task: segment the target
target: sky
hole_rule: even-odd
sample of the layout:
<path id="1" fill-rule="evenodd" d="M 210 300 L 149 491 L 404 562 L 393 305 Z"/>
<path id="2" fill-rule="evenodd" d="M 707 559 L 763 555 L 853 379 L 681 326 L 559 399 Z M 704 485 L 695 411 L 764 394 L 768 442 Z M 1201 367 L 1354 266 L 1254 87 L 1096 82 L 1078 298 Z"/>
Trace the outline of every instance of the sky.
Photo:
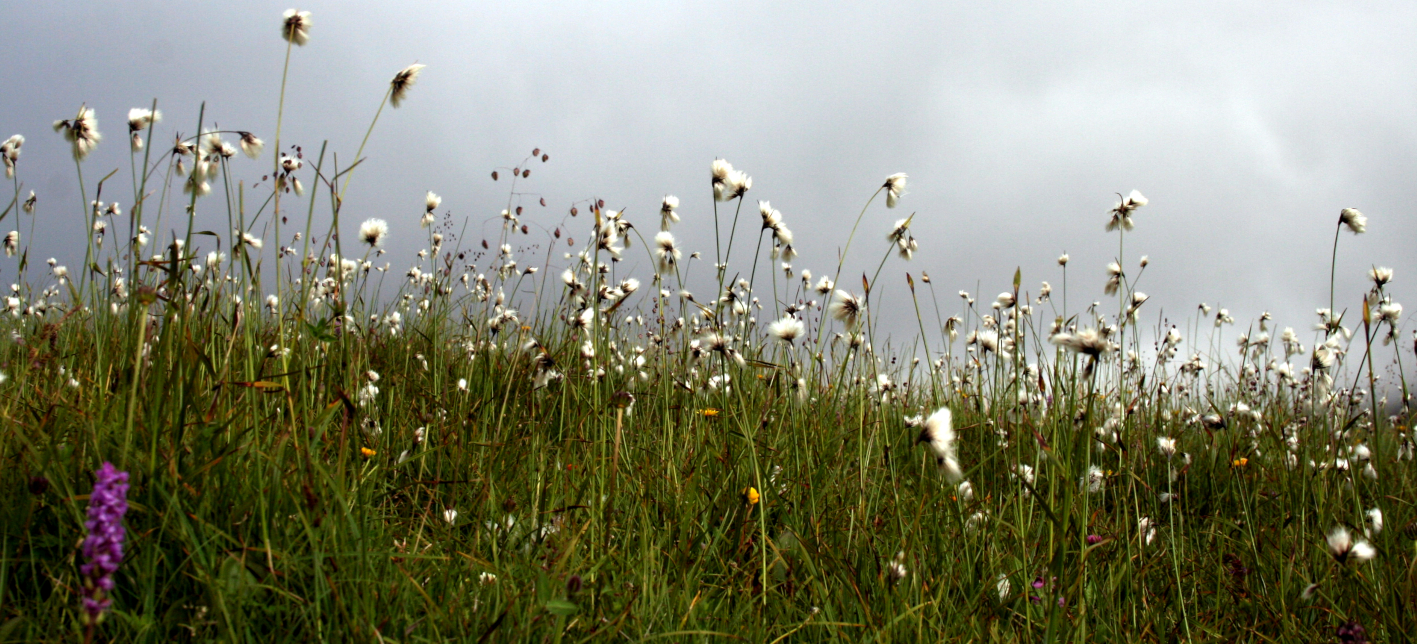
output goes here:
<path id="1" fill-rule="evenodd" d="M 313 13 L 310 43 L 291 52 L 282 139 L 311 153 L 325 143 L 346 165 L 356 152 L 392 74 L 415 61 L 428 66 L 401 108 L 382 111 L 345 199 L 346 236 L 368 217 L 384 217 L 393 229 L 385 259 L 402 272 L 427 240 L 417 223 L 427 189 L 438 193 L 469 244 L 496 233 L 493 217 L 509 202 L 507 172 L 536 147 L 551 155 L 521 186 L 528 224 L 585 238 L 589 222 L 566 217 L 569 206 L 594 196 L 652 234 L 663 195 L 679 195 L 683 221 L 674 230 L 687 250 L 714 251 L 709 163 L 723 157 L 754 178 L 740 229 L 757 232 L 756 200 L 769 200 L 797 235 L 796 268 L 831 273 L 855 217 L 888 174 L 909 172 L 908 190 L 895 211 L 877 202 L 867 211 L 842 275 L 874 271 L 894 219 L 910 215 L 921 248 L 912 261 L 889 259 L 881 277 L 888 299 L 904 306 L 903 272 L 928 272 L 947 315 L 958 308 L 961 288 L 986 301 L 1010 287 L 1016 267 L 1031 292 L 1047 279 L 1059 299 L 1064 278 L 1055 258 L 1067 251 L 1069 310 L 1103 298 L 1104 266 L 1118 256 L 1118 237 L 1102 230 L 1118 194 L 1138 189 L 1150 199 L 1125 241 L 1122 263 L 1134 277 L 1140 256 L 1150 256 L 1137 288 L 1151 295 L 1144 319 L 1182 321 L 1202 302 L 1230 309 L 1240 331 L 1267 310 L 1281 327 L 1309 328 L 1329 295 L 1330 257 L 1339 210 L 1356 207 L 1370 218 L 1366 235 L 1341 234 L 1337 258 L 1338 305 L 1357 311 L 1372 265 L 1393 267 L 1395 301 L 1417 303 L 1417 219 L 1412 213 L 1417 165 L 1417 6 L 1411 3 L 1273 2 L 1109 3 L 1103 2 L 681 3 L 645 2 L 388 3 L 341 0 L 300 5 Z M 159 140 L 194 132 L 203 101 L 206 121 L 273 140 L 286 43 L 278 35 L 283 3 L 56 2 L 3 4 L 0 131 L 28 136 L 19 171 L 25 189 L 38 193 L 35 253 L 78 265 L 84 248 L 74 164 L 50 122 L 71 116 L 82 102 L 96 109 L 105 140 L 83 166 L 89 182 L 118 168 L 104 196 L 127 203 L 132 197 L 124 122 L 128 108 L 160 102 Z M 236 159 L 236 173 L 253 184 L 273 163 L 269 149 L 259 162 Z M 214 198 L 198 204 L 201 221 L 225 226 L 225 207 Z M 913 314 L 884 320 L 895 333 L 914 334 Z M 632 252 L 628 261 L 647 276 L 648 260 Z M 13 279 L 13 263 L 0 265 L 0 279 Z"/>

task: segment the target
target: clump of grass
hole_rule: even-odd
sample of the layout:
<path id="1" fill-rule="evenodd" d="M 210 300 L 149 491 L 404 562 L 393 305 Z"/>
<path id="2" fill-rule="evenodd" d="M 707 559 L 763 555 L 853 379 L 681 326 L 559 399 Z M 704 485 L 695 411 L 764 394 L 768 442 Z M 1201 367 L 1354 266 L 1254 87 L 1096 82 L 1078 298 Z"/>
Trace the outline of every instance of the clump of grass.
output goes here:
<path id="1" fill-rule="evenodd" d="M 1122 268 L 1122 235 L 1145 200 L 1135 191 L 1111 210 L 1120 250 L 1107 274 L 1118 312 L 1058 309 L 1047 281 L 1033 294 L 1020 274 L 987 306 L 964 292 L 960 312 L 944 320 L 928 274 L 935 322 L 921 317 L 914 276 L 899 269 L 919 251 L 907 216 L 886 227 L 874 200 L 884 191 L 888 209 L 904 198 L 905 174 L 890 175 L 862 208 L 831 277 L 793 266 L 795 237 L 767 201 L 752 258 L 731 265 L 738 215 L 752 180 L 721 159 L 711 165 L 712 203 L 738 200 L 727 240 L 716 239 L 713 274 L 694 279 L 695 252 L 674 234 L 680 199 L 666 196 L 652 244 L 629 217 L 598 199 L 578 200 L 559 221 L 527 186 L 549 155 L 539 149 L 490 178 L 510 181 L 495 240 L 472 238 L 432 191 L 417 218 L 428 243 L 402 274 L 383 258 L 385 240 L 413 226 L 365 220 L 348 250 L 340 243 L 342 197 L 358 162 L 337 168 L 332 156 L 274 138 L 273 173 L 248 187 L 236 147 L 255 159 L 265 145 L 249 130 L 208 131 L 205 114 L 168 149 L 156 145 L 157 103 L 130 114 L 132 201 L 104 203 L 105 176 L 83 208 L 91 231 L 78 287 L 63 264 L 30 270 L 28 237 L 5 237 L 22 276 L 6 301 L 8 341 L 0 350 L 0 639 L 445 641 L 450 639 L 893 640 L 1311 640 L 1365 633 L 1392 640 L 1412 631 L 1413 419 L 1402 363 L 1402 308 L 1385 292 L 1393 273 L 1373 267 L 1360 331 L 1326 309 L 1310 348 L 1291 327 L 1273 341 L 1267 314 L 1224 352 L 1217 337 L 1230 314 L 1201 305 L 1190 320 L 1157 319 L 1146 343 L 1146 297 Z M 104 622 L 86 619 L 79 549 L 94 471 L 106 461 L 129 476 L 123 565 L 113 566 Z M 877 339 L 882 316 L 910 310 L 885 299 L 903 274 L 921 336 L 903 345 Z M 886 234 L 874 272 L 856 287 L 850 245 L 863 222 Z M 63 126 L 79 166 L 99 141 L 95 113 L 86 108 Z M 1403 397 L 1382 404 L 1372 364 L 1378 351 L 1392 351 Z M 281 23 L 288 56 L 310 40 L 310 14 L 291 10 Z M 380 103 L 402 104 L 423 66 L 398 71 Z M 37 217 L 16 176 L 7 215 Z M 197 227 L 197 218 L 226 215 L 229 235 Z M 642 252 L 653 272 L 634 277 L 621 268 Z M 20 136 L 1 149 L 8 170 L 18 170 Z M 162 219 L 188 221 L 184 234 L 161 239 Z M 1184 348 L 1210 323 L 1205 349 Z"/>

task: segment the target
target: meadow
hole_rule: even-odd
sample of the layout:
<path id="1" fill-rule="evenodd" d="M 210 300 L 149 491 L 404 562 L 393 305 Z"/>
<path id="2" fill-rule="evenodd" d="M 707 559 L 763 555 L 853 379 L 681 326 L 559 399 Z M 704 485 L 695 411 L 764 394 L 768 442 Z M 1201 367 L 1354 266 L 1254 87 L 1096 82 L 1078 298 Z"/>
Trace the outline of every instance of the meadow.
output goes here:
<path id="1" fill-rule="evenodd" d="M 683 198 L 714 207 L 716 240 L 679 240 L 679 197 L 665 197 L 659 213 L 632 217 L 597 199 L 550 205 L 521 189 L 551 156 L 540 148 L 485 180 L 508 197 L 495 238 L 477 239 L 428 192 L 425 208 L 396 221 L 341 221 L 343 195 L 361 167 L 280 139 L 286 77 L 271 139 L 202 122 L 176 140 L 156 101 L 100 128 L 91 108 L 0 147 L 13 194 L 0 217 L 6 255 L 23 276 L 6 295 L 0 361 L 0 641 L 757 641 L 1409 641 L 1416 632 L 1417 516 L 1409 374 L 1417 341 L 1388 292 L 1392 271 L 1339 259 L 1343 238 L 1368 230 L 1361 211 L 1335 206 L 1333 271 L 1368 271 L 1370 291 L 1332 294 L 1313 322 L 1237 321 L 1203 304 L 1176 321 L 1151 312 L 1138 284 L 1148 262 L 1125 259 L 1127 235 L 1148 200 L 1135 190 L 1098 209 L 1097 234 L 1116 236 L 1118 254 L 1102 273 L 1059 256 L 1055 286 L 1017 272 L 1003 294 L 942 293 L 916 264 L 904 173 L 865 182 L 837 263 L 816 273 L 793 265 L 795 239 L 782 213 L 751 198 L 752 178 L 723 159 L 711 161 L 704 193 Z M 71 146 L 82 203 L 51 205 L 24 189 L 24 146 Z M 37 211 L 77 208 L 89 230 L 80 267 L 30 256 Z M 286 12 L 279 24 L 287 65 L 312 35 L 309 13 Z M 418 64 L 392 78 L 370 126 L 417 92 Z M 127 146 L 132 166 L 100 178 L 85 160 L 98 145 Z M 1093 287 L 1100 273 L 1108 300 L 1080 305 L 1065 298 L 1069 270 Z M 390 235 L 427 239 L 417 257 L 386 258 Z M 881 318 L 912 320 L 918 336 L 887 341 Z M 199 211 L 227 217 L 224 231 L 194 226 Z"/>

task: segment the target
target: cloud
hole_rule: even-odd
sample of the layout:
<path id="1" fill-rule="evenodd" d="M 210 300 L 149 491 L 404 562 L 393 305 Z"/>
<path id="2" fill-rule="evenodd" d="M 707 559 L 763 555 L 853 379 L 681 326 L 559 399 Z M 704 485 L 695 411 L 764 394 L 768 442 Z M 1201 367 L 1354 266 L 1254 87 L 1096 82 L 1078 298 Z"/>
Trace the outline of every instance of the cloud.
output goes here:
<path id="1" fill-rule="evenodd" d="M 417 228 L 424 190 L 438 191 L 473 245 L 497 228 L 485 222 L 507 205 L 509 183 L 489 180 L 492 168 L 516 166 L 536 146 L 553 157 L 523 183 L 532 223 L 583 238 L 588 224 L 565 215 L 571 204 L 597 196 L 649 230 L 663 194 L 681 196 L 685 250 L 714 250 L 707 164 L 722 156 L 756 178 L 749 198 L 770 199 L 797 233 L 801 268 L 830 273 L 853 219 L 887 174 L 908 171 L 912 182 L 898 212 L 869 211 L 843 275 L 871 272 L 886 247 L 882 235 L 896 217 L 913 212 L 922 249 L 909 265 L 892 258 L 881 277 L 889 298 L 904 298 L 903 272 L 929 271 L 939 291 L 1000 292 L 1022 266 L 1026 288 L 1063 279 L 1052 259 L 1069 251 L 1069 312 L 1102 297 L 1103 266 L 1118 254 L 1117 238 L 1101 230 L 1116 193 L 1138 188 L 1152 199 L 1125 242 L 1123 265 L 1152 257 L 1140 287 L 1153 296 L 1145 310 L 1150 325 L 1161 311 L 1177 322 L 1201 302 L 1222 303 L 1242 321 L 1273 310 L 1280 326 L 1304 327 L 1327 298 L 1330 243 L 1339 209 L 1356 206 L 1371 216 L 1370 234 L 1340 240 L 1338 284 L 1341 306 L 1356 307 L 1370 264 L 1396 267 L 1395 299 L 1411 301 L 1417 270 L 1417 218 L 1410 216 L 1417 48 L 1411 41 L 1417 10 L 1408 5 L 1217 3 L 1141 8 L 1122 3 L 812 5 L 605 3 L 441 3 L 415 9 L 383 2 L 312 3 L 311 43 L 293 52 L 282 138 L 313 157 L 324 141 L 347 167 L 393 72 L 415 61 L 429 66 L 402 109 L 382 113 L 347 198 L 348 235 L 367 216 L 390 220 L 389 260 L 401 271 L 424 241 Z M 114 6 L 50 3 L 12 12 L 16 30 L 0 80 L 11 89 L 4 127 L 29 136 L 20 173 L 42 199 L 35 249 L 40 256 L 81 254 L 80 200 L 65 147 L 47 128 L 85 102 L 97 108 L 106 139 L 84 170 L 88 179 L 119 169 L 105 197 L 131 200 L 121 115 L 157 96 L 166 115 L 159 140 L 196 131 L 198 106 L 206 100 L 205 123 L 255 131 L 272 143 L 284 48 L 276 35 L 279 11 L 250 2 L 194 5 L 178 13 L 162 2 Z M 211 197 L 200 204 L 203 226 L 225 227 L 225 202 Z M 272 161 L 235 163 L 250 191 Z M 170 203 L 161 230 L 181 229 Z M 913 335 L 912 321 L 890 330 Z"/>

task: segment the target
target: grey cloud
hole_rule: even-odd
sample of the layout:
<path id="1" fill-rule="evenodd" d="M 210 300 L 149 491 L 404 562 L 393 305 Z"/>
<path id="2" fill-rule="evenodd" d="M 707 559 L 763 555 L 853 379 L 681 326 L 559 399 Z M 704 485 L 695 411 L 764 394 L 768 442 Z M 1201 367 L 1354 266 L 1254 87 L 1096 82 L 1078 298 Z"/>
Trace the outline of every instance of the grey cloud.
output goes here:
<path id="1" fill-rule="evenodd" d="M 397 269 L 419 248 L 416 219 L 428 188 L 475 231 L 507 203 L 506 186 L 487 177 L 493 167 L 514 165 L 535 145 L 553 156 L 527 183 L 551 205 L 529 218 L 550 228 L 573 201 L 599 195 L 650 230 L 660 196 L 681 196 L 685 223 L 676 231 L 692 250 L 713 251 L 707 164 L 722 156 L 756 178 L 748 199 L 770 199 L 797 233 L 802 267 L 829 273 L 854 216 L 888 173 L 909 171 L 912 183 L 898 211 L 872 208 L 843 275 L 873 270 L 891 222 L 914 211 L 922 249 L 912 263 L 887 263 L 889 297 L 903 301 L 902 272 L 929 271 L 941 295 L 978 288 L 986 299 L 1005 288 L 1019 265 L 1030 289 L 1043 279 L 1062 286 L 1054 257 L 1068 250 L 1070 309 L 1102 296 L 1103 266 L 1117 254 L 1117 238 L 1102 231 L 1114 194 L 1137 188 L 1151 198 L 1126 241 L 1124 265 L 1152 257 L 1140 288 L 1153 296 L 1145 311 L 1182 319 L 1201 301 L 1228 306 L 1242 324 L 1268 309 L 1282 326 L 1306 327 L 1328 296 L 1328 260 L 1338 209 L 1352 205 L 1370 215 L 1370 234 L 1340 239 L 1338 289 L 1345 307 L 1356 308 L 1370 264 L 1396 268 L 1395 299 L 1415 305 L 1417 221 L 1409 210 L 1413 168 L 1417 9 L 1402 3 L 1195 3 L 1180 7 L 1063 3 L 998 6 L 973 3 L 809 4 L 785 7 L 751 3 L 437 3 L 419 7 L 388 3 L 319 2 L 310 44 L 293 52 L 284 139 L 312 151 L 325 139 L 347 165 L 393 72 L 414 61 L 430 65 L 403 109 L 384 111 L 348 197 L 347 222 L 380 216 L 394 224 L 389 256 Z M 84 170 L 88 179 L 117 167 L 117 199 L 130 200 L 122 120 L 127 108 L 159 99 L 168 117 L 159 132 L 194 132 L 199 102 L 217 122 L 272 138 L 284 45 L 276 36 L 280 6 L 264 3 L 98 4 L 7 5 L 5 128 L 28 135 L 21 177 L 41 194 L 40 253 L 72 257 L 82 238 L 72 164 L 48 124 L 86 102 L 97 108 L 106 140 Z M 206 225 L 225 224 L 225 212 L 212 200 L 202 205 Z M 259 179 L 271 157 L 241 169 L 248 182 Z M 748 231 L 756 233 L 756 213 L 745 207 Z"/>

